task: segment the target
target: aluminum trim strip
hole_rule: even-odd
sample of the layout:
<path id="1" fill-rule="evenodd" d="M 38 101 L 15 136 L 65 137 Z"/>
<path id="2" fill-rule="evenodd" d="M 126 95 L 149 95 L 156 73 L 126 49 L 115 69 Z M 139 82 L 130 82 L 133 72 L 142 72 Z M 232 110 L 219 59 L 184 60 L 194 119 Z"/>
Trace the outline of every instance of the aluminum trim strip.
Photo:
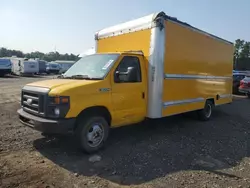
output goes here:
<path id="1" fill-rule="evenodd" d="M 207 79 L 230 79 L 231 81 L 232 77 L 230 76 L 207 76 Z"/>
<path id="2" fill-rule="evenodd" d="M 104 38 L 112 36 L 121 35 L 126 33 L 133 32 L 145 29 L 150 29 L 156 25 L 153 24 L 153 20 L 157 17 L 161 17 L 165 20 L 175 23 L 203 34 L 205 35 L 221 41 L 231 45 L 234 43 L 233 42 L 225 40 L 226 39 L 221 38 L 210 33 L 206 32 L 191 25 L 181 21 L 174 17 L 169 16 L 167 15 L 163 12 L 159 12 L 152 14 L 136 19 L 126 22 L 116 25 L 103 29 L 97 32 L 96 31 L 95 38 L 97 39 Z"/>
<path id="3" fill-rule="evenodd" d="M 162 116 L 162 102 L 163 88 L 164 74 L 163 73 L 164 67 L 165 43 L 165 27 L 159 28 L 161 27 L 155 27 L 151 29 L 150 48 L 149 60 L 148 71 L 148 104 L 147 117 L 152 118 L 161 118 Z"/>
<path id="4" fill-rule="evenodd" d="M 165 79 L 232 79 L 232 77 L 230 76 L 212 76 L 200 75 L 196 75 L 180 74 L 165 74 L 164 80 Z"/>
<path id="5" fill-rule="evenodd" d="M 42 93 L 47 93 L 51 90 L 48 88 L 39 87 L 31 86 L 24 86 L 22 90 L 25 91 L 37 92 Z"/>
<path id="6" fill-rule="evenodd" d="M 220 98 L 232 98 L 232 94 L 222 94 L 224 95 L 220 95 Z"/>
<path id="7" fill-rule="evenodd" d="M 201 97 L 199 98 L 189 99 L 183 100 L 169 101 L 163 103 L 163 107 L 165 108 L 169 106 L 179 105 L 182 104 L 193 103 L 205 101 L 205 99 Z"/>
<path id="8" fill-rule="evenodd" d="M 95 39 L 100 39 L 109 37 L 114 36 L 116 36 L 124 34 L 141 30 L 150 29 L 152 28 L 153 24 L 153 20 L 156 14 L 151 14 L 147 16 L 146 16 L 136 19 L 126 22 L 116 25 L 103 29 L 99 31 L 95 34 Z"/>

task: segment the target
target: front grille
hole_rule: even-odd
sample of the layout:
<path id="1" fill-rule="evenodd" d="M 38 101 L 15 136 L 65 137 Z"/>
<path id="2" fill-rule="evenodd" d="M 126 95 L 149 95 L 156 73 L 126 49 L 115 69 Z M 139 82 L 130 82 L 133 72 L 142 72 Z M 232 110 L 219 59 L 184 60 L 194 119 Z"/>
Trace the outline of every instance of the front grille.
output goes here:
<path id="1" fill-rule="evenodd" d="M 23 91 L 22 94 L 22 102 L 23 110 L 36 115 L 43 116 L 45 111 L 44 109 L 45 103 L 44 105 L 45 99 L 44 101 L 45 95 L 37 93 L 30 92 L 26 91 Z"/>

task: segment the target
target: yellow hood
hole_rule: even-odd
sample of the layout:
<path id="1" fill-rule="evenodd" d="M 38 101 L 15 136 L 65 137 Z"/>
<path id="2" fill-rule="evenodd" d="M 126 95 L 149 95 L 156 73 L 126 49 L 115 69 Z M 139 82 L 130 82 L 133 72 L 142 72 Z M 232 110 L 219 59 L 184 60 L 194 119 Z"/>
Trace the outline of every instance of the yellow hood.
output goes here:
<path id="1" fill-rule="evenodd" d="M 78 88 L 82 86 L 87 87 L 85 86 L 90 86 L 87 88 L 93 91 L 94 90 L 98 90 L 98 86 L 95 84 L 101 83 L 104 81 L 102 80 L 85 80 L 67 79 L 54 79 L 50 80 L 47 80 L 35 82 L 26 85 L 31 86 L 40 87 L 47 88 L 48 88 L 52 91 L 49 93 L 53 94 L 57 94 L 70 91 L 70 90 Z"/>
<path id="2" fill-rule="evenodd" d="M 96 82 L 98 81 L 88 80 L 79 80 L 73 79 L 75 80 L 67 79 L 53 79 L 51 80 L 47 80 L 35 82 L 27 84 L 28 85 L 30 86 L 41 87 L 52 89 L 53 89 L 60 86 L 66 85 L 70 84 L 69 85 L 73 84 L 76 85 L 86 85 L 94 83 L 92 82 Z"/>

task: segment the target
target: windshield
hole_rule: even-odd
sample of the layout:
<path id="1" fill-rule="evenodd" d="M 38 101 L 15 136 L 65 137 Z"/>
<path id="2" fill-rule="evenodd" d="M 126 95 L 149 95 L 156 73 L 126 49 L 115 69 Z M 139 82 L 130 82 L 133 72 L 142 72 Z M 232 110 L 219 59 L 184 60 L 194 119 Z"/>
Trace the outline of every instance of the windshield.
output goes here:
<path id="1" fill-rule="evenodd" d="M 84 56 L 67 70 L 63 76 L 63 77 L 67 78 L 68 77 L 73 77 L 82 78 L 103 79 L 109 71 L 119 56 L 119 54 L 94 54 L 92 55 Z"/>

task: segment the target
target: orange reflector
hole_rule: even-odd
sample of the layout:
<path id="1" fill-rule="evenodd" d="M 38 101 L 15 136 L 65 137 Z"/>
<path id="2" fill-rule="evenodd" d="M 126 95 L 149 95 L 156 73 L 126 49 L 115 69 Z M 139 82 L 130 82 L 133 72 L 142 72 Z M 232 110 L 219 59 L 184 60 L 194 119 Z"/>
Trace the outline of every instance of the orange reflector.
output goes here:
<path id="1" fill-rule="evenodd" d="M 55 97 L 55 102 L 54 100 L 55 104 L 60 104 L 60 98 L 59 97 Z"/>
<path id="2" fill-rule="evenodd" d="M 69 101 L 69 99 L 67 98 L 61 98 L 61 103 L 68 103 Z"/>

